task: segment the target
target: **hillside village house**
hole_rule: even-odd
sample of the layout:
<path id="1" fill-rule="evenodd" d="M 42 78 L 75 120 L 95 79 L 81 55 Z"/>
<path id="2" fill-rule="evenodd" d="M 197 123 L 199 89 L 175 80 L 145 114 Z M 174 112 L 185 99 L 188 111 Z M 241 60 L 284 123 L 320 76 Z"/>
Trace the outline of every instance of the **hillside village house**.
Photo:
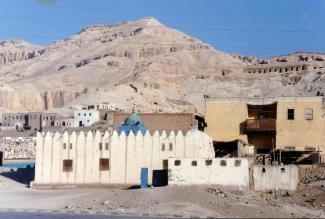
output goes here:
<path id="1" fill-rule="evenodd" d="M 78 127 L 89 126 L 99 121 L 100 121 L 100 113 L 98 110 L 94 109 L 89 109 L 83 108 L 85 109 L 79 109 L 74 111 L 74 116 L 75 122 L 74 127 Z"/>
<path id="2" fill-rule="evenodd" d="M 43 113 L 42 116 L 42 127 L 51 127 L 55 126 L 55 121 L 57 118 L 58 117 L 56 113 Z"/>
<path id="3" fill-rule="evenodd" d="M 28 112 L 24 113 L 2 113 L 2 127 L 11 128 L 15 128 L 15 129 L 20 131 L 27 130 L 37 131 L 41 131 L 42 127 L 47 127 L 54 126 L 54 122 L 57 117 L 57 113 L 52 113 L 32 112 Z"/>
<path id="4" fill-rule="evenodd" d="M 274 149 L 280 149 L 286 151 L 320 151 L 321 155 L 324 156 L 325 150 L 325 104 L 324 97 L 290 97 L 268 98 L 232 98 L 208 100 L 206 103 L 206 120 L 207 124 L 206 133 L 213 138 L 215 149 L 222 151 L 237 147 L 239 142 L 243 145 L 253 145 L 255 149 L 254 153 L 259 154 L 271 153 Z"/>
<path id="5" fill-rule="evenodd" d="M 54 125 L 56 127 L 74 127 L 75 123 L 75 119 L 72 117 L 63 117 L 56 119 Z"/>
<path id="6" fill-rule="evenodd" d="M 110 110 L 114 111 L 116 110 L 116 106 L 115 104 L 107 103 L 100 103 L 98 104 L 88 105 L 87 108 L 90 109 L 105 110 Z"/>

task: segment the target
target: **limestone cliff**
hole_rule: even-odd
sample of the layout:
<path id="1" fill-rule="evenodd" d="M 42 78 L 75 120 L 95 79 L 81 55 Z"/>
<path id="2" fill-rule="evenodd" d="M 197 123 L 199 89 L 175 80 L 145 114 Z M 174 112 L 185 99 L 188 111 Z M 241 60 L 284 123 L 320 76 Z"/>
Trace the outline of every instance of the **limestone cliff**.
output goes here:
<path id="1" fill-rule="evenodd" d="M 99 102 L 104 101 L 113 102 L 119 107 L 126 110 L 137 109 L 135 110 L 162 112 L 181 111 L 204 112 L 204 102 L 206 98 L 230 96 L 264 96 L 321 95 L 324 91 L 325 78 L 323 69 L 324 63 L 324 54 L 299 53 L 263 60 L 243 55 L 230 55 L 219 51 L 207 44 L 174 29 L 169 28 L 153 18 L 145 18 L 135 21 L 131 21 L 113 25 L 93 25 L 85 28 L 78 33 L 66 39 L 57 41 L 46 47 L 37 46 L 21 41 L 5 41 L 0 44 L 0 106 L 2 110 L 38 110 L 56 108 L 74 104 Z M 308 64 L 309 68 L 295 72 L 292 66 Z M 272 66 L 283 67 L 283 72 L 270 71 Z"/>

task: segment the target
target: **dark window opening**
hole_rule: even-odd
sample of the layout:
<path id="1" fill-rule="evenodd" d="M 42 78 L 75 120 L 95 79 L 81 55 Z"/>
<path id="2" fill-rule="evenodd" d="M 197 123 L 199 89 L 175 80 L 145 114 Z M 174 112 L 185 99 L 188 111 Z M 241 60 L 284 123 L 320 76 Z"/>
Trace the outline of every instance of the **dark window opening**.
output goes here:
<path id="1" fill-rule="evenodd" d="M 220 163 L 221 166 L 226 166 L 227 164 L 226 160 L 221 160 Z"/>
<path id="2" fill-rule="evenodd" d="M 102 143 L 99 143 L 99 150 L 102 151 Z"/>
<path id="3" fill-rule="evenodd" d="M 161 147 L 161 151 L 165 151 L 165 143 L 162 143 Z"/>
<path id="4" fill-rule="evenodd" d="M 63 171 L 66 172 L 71 172 L 73 169 L 73 160 L 63 160 Z"/>
<path id="5" fill-rule="evenodd" d="M 294 112 L 295 113 L 294 109 L 288 109 L 287 112 L 287 119 L 290 120 L 294 120 L 295 118 Z"/>
<path id="6" fill-rule="evenodd" d="M 192 166 L 197 166 L 197 161 L 192 161 Z"/>
<path id="7" fill-rule="evenodd" d="M 266 172 L 265 168 L 262 168 L 262 173 L 265 173 Z"/>
<path id="8" fill-rule="evenodd" d="M 180 166 L 181 165 L 181 161 L 179 160 L 175 160 L 174 165 L 176 166 Z"/>
<path id="9" fill-rule="evenodd" d="M 99 163 L 99 170 L 102 171 L 108 171 L 109 169 L 109 159 L 104 158 L 100 158 Z"/>
<path id="10" fill-rule="evenodd" d="M 241 165 L 241 160 L 235 160 L 235 166 L 238 167 Z"/>
<path id="11" fill-rule="evenodd" d="M 212 164 L 212 160 L 206 160 L 205 162 L 206 166 L 211 166 Z"/>
<path id="12" fill-rule="evenodd" d="M 67 147 L 66 143 L 63 143 L 63 149 L 66 149 Z"/>
<path id="13" fill-rule="evenodd" d="M 105 150 L 108 150 L 109 145 L 107 144 L 109 143 L 105 143 Z"/>

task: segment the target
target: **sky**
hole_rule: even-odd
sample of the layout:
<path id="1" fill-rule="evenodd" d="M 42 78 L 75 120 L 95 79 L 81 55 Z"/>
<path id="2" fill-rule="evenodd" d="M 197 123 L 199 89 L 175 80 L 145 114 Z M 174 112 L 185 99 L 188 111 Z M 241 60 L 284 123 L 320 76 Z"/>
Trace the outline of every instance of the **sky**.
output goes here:
<path id="1" fill-rule="evenodd" d="M 0 0 L 0 40 L 13 39 L 21 39 L 37 44 L 48 45 L 57 40 L 68 37 L 78 32 L 86 26 L 94 24 L 115 24 L 123 21 L 136 20 L 145 17 L 154 17 L 167 26 L 172 27 L 212 45 L 217 49 L 228 53 L 235 54 L 249 55 L 264 58 L 278 55 L 282 55 L 298 51 L 325 52 L 325 0 L 113 0 Z"/>

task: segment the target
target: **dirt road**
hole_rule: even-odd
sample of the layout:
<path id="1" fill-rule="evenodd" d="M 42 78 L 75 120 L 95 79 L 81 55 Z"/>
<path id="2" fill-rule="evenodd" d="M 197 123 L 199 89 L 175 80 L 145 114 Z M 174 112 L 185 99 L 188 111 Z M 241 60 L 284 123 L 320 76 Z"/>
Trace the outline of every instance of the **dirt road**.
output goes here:
<path id="1" fill-rule="evenodd" d="M 318 183 L 300 188 L 300 190 L 293 194 L 285 192 L 269 193 L 257 193 L 250 191 L 229 191 L 212 186 L 171 186 L 155 188 L 150 188 L 142 190 L 138 189 L 116 188 L 80 188 L 58 189 L 50 189 L 44 190 L 29 188 L 22 184 L 0 175 L 0 208 L 39 209 L 49 209 L 68 210 L 78 212 L 85 211 L 107 213 L 123 213 L 135 215 L 164 215 L 190 217 L 190 216 L 213 217 L 302 217 L 325 217 L 325 192 L 324 183 Z"/>

